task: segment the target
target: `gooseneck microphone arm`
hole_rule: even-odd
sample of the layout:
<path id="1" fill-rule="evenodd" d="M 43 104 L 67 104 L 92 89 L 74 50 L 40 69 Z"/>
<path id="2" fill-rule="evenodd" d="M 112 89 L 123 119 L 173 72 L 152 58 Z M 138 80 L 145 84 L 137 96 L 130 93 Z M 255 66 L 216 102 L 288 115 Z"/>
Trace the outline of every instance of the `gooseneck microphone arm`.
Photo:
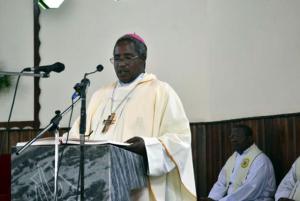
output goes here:
<path id="1" fill-rule="evenodd" d="M 0 75 L 16 76 L 28 76 L 33 77 L 48 78 L 49 76 L 49 74 L 43 73 L 37 73 L 21 72 L 12 72 L 0 71 Z"/>
<path id="2" fill-rule="evenodd" d="M 87 88 L 90 84 L 90 83 L 89 79 L 86 78 L 88 75 L 93 74 L 97 72 L 101 72 L 102 71 L 104 67 L 102 65 L 98 65 L 96 70 L 88 73 L 85 73 L 83 78 L 80 83 L 77 83 L 74 87 L 75 91 L 78 93 L 81 98 L 81 102 L 80 117 L 80 128 L 79 130 L 81 135 L 79 136 L 84 136 L 86 129 L 86 92 Z M 83 137 L 83 141 L 84 143 L 84 139 Z"/>
<path id="3" fill-rule="evenodd" d="M 89 72 L 90 73 L 85 73 L 84 77 L 85 79 L 88 75 L 93 74 L 97 72 L 101 72 L 104 68 L 101 64 L 97 66 L 95 71 Z"/>

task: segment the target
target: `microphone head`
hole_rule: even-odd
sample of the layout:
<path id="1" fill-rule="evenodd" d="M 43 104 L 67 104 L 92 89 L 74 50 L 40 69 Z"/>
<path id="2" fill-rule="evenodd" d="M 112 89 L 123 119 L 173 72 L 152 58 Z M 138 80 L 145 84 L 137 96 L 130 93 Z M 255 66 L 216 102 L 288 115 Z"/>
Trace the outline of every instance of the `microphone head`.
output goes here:
<path id="1" fill-rule="evenodd" d="M 52 71 L 57 72 L 57 73 L 62 72 L 65 68 L 64 64 L 60 63 L 61 62 L 57 62 L 53 64 L 53 66 Z"/>
<path id="2" fill-rule="evenodd" d="M 103 65 L 100 64 L 96 67 L 97 71 L 101 72 L 104 68 Z"/>

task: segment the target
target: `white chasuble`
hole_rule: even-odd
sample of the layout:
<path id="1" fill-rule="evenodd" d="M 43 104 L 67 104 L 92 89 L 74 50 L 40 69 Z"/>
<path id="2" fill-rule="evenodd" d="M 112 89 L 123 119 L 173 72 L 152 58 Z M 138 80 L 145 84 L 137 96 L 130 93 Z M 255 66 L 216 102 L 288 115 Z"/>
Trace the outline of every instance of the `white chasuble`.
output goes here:
<path id="1" fill-rule="evenodd" d="M 90 102 L 87 113 L 87 126 L 86 135 L 91 134 L 89 139 L 105 139 L 123 142 L 135 136 L 142 137 L 145 142 L 148 160 L 149 187 L 135 196 L 133 200 L 185 201 L 196 200 L 196 194 L 191 149 L 191 136 L 189 123 L 180 100 L 176 93 L 168 84 L 158 80 L 154 75 L 145 73 L 137 78 L 135 81 L 126 86 L 121 86 L 118 82 L 102 88 L 94 93 Z M 116 115 L 115 121 L 111 124 L 106 132 L 102 134 L 103 122 L 113 111 Z M 70 132 L 70 138 L 79 138 L 79 117 L 74 124 Z"/>

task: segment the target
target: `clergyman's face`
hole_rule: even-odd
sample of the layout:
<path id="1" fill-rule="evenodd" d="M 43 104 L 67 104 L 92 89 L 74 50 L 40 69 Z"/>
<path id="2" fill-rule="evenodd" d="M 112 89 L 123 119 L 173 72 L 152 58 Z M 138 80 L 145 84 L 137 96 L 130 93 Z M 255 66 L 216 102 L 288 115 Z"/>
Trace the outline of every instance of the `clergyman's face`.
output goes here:
<path id="1" fill-rule="evenodd" d="M 230 138 L 232 146 L 233 146 L 234 150 L 241 154 L 242 152 L 252 145 L 253 141 L 252 142 L 252 137 L 250 136 L 245 135 L 245 134 L 242 129 L 238 128 L 233 128 L 231 132 Z"/>
<path id="2" fill-rule="evenodd" d="M 114 66 L 115 72 L 119 80 L 124 83 L 129 83 L 131 82 L 140 75 L 140 74 L 145 72 L 145 68 L 144 61 L 139 58 L 133 43 L 129 41 L 120 41 L 116 46 L 114 50 L 114 57 L 115 61 Z"/>

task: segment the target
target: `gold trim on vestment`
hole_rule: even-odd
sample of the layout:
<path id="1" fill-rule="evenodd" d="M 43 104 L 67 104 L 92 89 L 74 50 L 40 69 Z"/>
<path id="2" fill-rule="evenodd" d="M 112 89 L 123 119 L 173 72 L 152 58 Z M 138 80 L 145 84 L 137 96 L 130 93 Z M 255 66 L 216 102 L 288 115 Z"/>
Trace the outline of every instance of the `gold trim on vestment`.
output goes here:
<path id="1" fill-rule="evenodd" d="M 167 154 L 174 163 L 178 172 L 178 174 L 180 178 L 181 183 L 182 183 L 186 190 L 196 199 L 197 199 L 197 195 L 196 197 L 185 185 L 182 181 L 182 180 L 178 166 L 175 160 L 171 154 L 170 153 L 165 144 L 159 139 L 159 140 L 165 149 Z"/>

